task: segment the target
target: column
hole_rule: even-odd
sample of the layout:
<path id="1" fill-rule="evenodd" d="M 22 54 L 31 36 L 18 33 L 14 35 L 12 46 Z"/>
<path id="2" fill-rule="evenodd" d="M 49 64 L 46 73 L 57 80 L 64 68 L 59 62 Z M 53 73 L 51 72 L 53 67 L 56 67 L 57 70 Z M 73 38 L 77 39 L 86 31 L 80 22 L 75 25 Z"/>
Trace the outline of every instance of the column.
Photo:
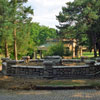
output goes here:
<path id="1" fill-rule="evenodd" d="M 37 53 L 38 52 L 34 51 L 34 58 L 37 59 Z"/>

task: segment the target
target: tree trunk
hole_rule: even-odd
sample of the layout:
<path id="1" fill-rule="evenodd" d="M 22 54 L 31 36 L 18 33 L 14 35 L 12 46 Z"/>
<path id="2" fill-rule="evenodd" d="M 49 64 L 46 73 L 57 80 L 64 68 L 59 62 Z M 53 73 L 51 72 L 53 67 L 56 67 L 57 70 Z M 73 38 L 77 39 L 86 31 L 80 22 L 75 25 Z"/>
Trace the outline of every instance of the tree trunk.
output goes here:
<path id="1" fill-rule="evenodd" d="M 99 58 L 100 56 L 100 47 L 99 49 Z"/>
<path id="2" fill-rule="evenodd" d="M 94 44 L 94 57 L 97 57 L 97 53 L 96 44 Z"/>
<path id="3" fill-rule="evenodd" d="M 16 36 L 16 19 L 14 19 L 14 33 L 13 31 L 14 39 L 14 55 L 16 61 L 17 59 L 17 49 Z M 17 0 L 14 0 L 14 17 L 16 17 L 17 4 Z"/>
<path id="4" fill-rule="evenodd" d="M 8 49 L 8 45 L 6 41 L 5 42 L 5 57 L 9 57 Z"/>
<path id="5" fill-rule="evenodd" d="M 98 41 L 98 45 L 99 53 L 99 58 L 100 56 L 100 38 Z"/>
<path id="6" fill-rule="evenodd" d="M 17 59 L 17 50 L 16 37 L 16 28 L 14 28 L 14 55 L 16 61 Z"/>
<path id="7" fill-rule="evenodd" d="M 92 34 L 93 42 L 94 53 L 94 57 L 97 57 L 97 53 L 96 40 L 96 34 L 94 34 L 96 33 Z"/>

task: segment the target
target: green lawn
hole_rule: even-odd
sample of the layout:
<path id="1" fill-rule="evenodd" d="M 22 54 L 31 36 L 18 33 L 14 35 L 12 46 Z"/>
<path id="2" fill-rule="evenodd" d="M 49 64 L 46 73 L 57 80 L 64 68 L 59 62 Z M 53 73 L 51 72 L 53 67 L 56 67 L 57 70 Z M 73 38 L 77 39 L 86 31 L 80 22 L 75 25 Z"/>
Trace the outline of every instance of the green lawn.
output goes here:
<path id="1" fill-rule="evenodd" d="M 94 52 L 83 52 L 83 56 L 92 57 L 94 57 Z M 97 52 L 98 56 L 100 55 L 98 54 Z"/>

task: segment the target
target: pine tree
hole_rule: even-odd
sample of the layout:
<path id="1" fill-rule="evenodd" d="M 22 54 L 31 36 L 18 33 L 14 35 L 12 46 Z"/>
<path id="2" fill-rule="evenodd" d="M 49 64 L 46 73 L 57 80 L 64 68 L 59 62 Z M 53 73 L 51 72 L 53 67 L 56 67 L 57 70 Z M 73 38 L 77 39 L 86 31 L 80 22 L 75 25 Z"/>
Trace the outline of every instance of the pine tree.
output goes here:
<path id="1" fill-rule="evenodd" d="M 63 7 L 62 10 L 57 17 L 58 20 L 60 24 L 61 25 L 57 26 L 60 30 L 61 32 L 66 34 L 67 33 L 72 33 L 70 32 L 75 33 L 72 35 L 76 36 L 76 40 L 78 37 L 79 41 L 80 39 L 83 35 L 80 34 L 85 34 L 87 35 L 89 40 L 91 40 L 92 46 L 93 44 L 94 51 L 94 55 L 96 58 L 97 54 L 97 49 L 96 45 L 97 41 L 97 33 L 100 33 L 95 30 L 97 28 L 96 26 L 98 22 L 98 20 L 100 17 L 100 1 L 98 0 L 84 0 L 78 1 L 80 0 L 74 0 L 73 2 L 69 2 L 67 3 L 67 7 Z"/>
<path id="2" fill-rule="evenodd" d="M 11 14 L 10 16 L 11 9 L 9 8 L 9 4 L 8 0 L 1 0 L 0 3 L 0 24 L 1 22 L 0 27 L 0 40 L 2 49 L 2 51 L 4 47 L 5 57 L 9 57 L 9 52 L 8 47 L 11 42 L 12 39 L 11 30 L 12 32 L 11 27 L 11 21 L 10 23 L 11 19 Z"/>
<path id="3" fill-rule="evenodd" d="M 18 45 L 17 41 L 18 43 L 17 38 L 17 33 L 19 28 L 21 28 L 20 25 L 22 24 L 26 24 L 30 22 L 31 22 L 31 18 L 27 16 L 29 15 L 27 14 L 33 14 L 33 9 L 32 11 L 31 7 L 26 7 L 22 4 L 27 2 L 27 0 L 11 0 L 10 4 L 12 8 L 12 23 L 14 27 L 13 28 L 13 32 L 14 46 L 14 54 L 16 61 L 18 59 L 17 56 L 17 43 Z"/>

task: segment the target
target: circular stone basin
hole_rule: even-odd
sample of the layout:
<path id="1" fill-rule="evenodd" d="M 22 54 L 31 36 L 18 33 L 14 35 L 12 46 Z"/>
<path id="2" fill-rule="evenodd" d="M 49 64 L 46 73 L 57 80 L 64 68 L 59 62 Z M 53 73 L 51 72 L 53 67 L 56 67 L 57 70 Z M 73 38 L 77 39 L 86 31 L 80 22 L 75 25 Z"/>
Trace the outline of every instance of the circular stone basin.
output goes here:
<path id="1" fill-rule="evenodd" d="M 74 66 L 81 65 L 85 65 L 85 63 L 83 62 L 64 62 L 60 65 L 58 66 Z M 16 65 L 20 65 L 33 66 L 43 66 L 43 62 L 32 62 L 30 63 L 26 63 L 18 64 Z"/>

